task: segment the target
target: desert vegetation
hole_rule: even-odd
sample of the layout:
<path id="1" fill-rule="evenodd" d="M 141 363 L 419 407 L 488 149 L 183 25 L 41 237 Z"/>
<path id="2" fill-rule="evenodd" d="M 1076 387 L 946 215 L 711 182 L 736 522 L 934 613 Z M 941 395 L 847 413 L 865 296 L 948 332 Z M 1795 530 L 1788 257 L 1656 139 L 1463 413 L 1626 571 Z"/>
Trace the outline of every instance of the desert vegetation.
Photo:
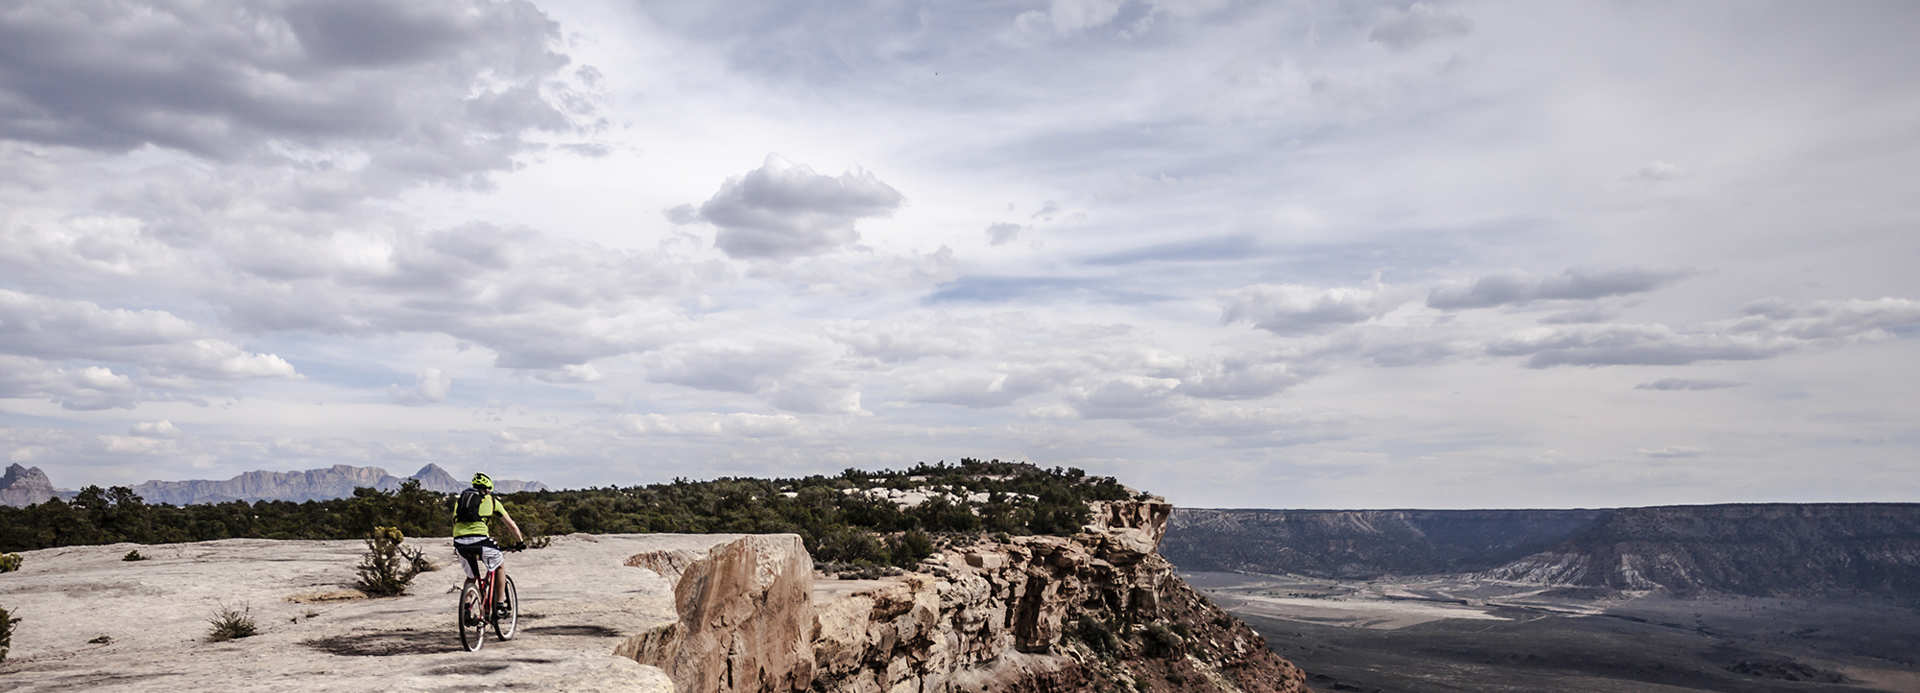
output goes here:
<path id="1" fill-rule="evenodd" d="M 570 533 L 719 532 L 799 534 L 820 563 L 853 567 L 909 566 L 931 553 L 942 538 L 985 535 L 1072 534 L 1089 519 L 1088 501 L 1125 499 L 1131 492 L 1111 478 L 1088 475 L 1077 469 L 964 458 L 958 463 L 919 464 L 903 470 L 847 470 L 838 475 L 780 479 L 731 478 L 511 494 L 502 496 L 522 529 L 533 539 Z M 367 537 L 377 526 L 393 527 L 408 537 L 447 537 L 450 532 L 450 499 L 411 482 L 390 493 L 362 487 L 350 498 L 299 503 L 281 501 L 237 502 L 185 506 L 149 505 L 127 487 L 86 487 L 71 502 L 55 499 L 24 508 L 0 508 L 0 551 L 115 542 L 162 543 L 249 537 L 284 539 L 343 539 Z M 915 502 L 901 501 L 903 494 L 915 495 Z"/>
<path id="2" fill-rule="evenodd" d="M 404 536 L 398 528 L 380 525 L 363 537 L 368 549 L 356 569 L 358 577 L 356 583 L 360 590 L 372 596 L 394 596 L 404 593 L 407 585 L 422 569 L 423 564 L 429 565 L 419 549 L 409 549 L 403 545 Z"/>
<path id="3" fill-rule="evenodd" d="M 238 607 L 221 604 L 208 619 L 210 625 L 209 640 L 216 642 L 226 641 L 248 637 L 257 634 L 257 627 L 250 613 L 250 606 L 244 604 Z"/>
<path id="4" fill-rule="evenodd" d="M 0 573 L 13 572 L 19 570 L 23 562 L 22 557 L 18 554 L 11 553 L 7 554 L 0 554 Z"/>
<path id="5" fill-rule="evenodd" d="M 0 607 L 0 662 L 4 662 L 9 651 L 11 636 L 16 622 L 4 607 Z"/>

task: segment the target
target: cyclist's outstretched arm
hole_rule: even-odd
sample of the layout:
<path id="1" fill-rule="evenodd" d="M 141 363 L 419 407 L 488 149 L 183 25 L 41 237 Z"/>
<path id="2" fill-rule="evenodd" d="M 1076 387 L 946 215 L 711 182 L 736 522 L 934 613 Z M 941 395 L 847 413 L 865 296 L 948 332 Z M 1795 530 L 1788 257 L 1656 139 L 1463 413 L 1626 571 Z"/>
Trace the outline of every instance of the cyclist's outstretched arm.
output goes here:
<path id="1" fill-rule="evenodd" d="M 499 514 L 501 518 L 515 538 L 515 543 L 525 543 L 525 538 L 520 529 L 505 508 L 503 507 L 499 509 Z"/>

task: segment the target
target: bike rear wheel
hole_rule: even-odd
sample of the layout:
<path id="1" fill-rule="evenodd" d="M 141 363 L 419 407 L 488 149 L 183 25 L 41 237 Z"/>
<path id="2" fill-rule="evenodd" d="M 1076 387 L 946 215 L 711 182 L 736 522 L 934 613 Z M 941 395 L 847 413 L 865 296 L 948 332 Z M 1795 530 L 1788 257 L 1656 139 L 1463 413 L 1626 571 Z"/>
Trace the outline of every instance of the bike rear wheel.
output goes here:
<path id="1" fill-rule="evenodd" d="M 483 646 L 488 620 L 481 612 L 485 603 L 477 586 L 469 585 L 462 591 L 458 606 L 456 621 L 460 634 L 462 645 L 468 651 L 477 651 Z"/>
<path id="2" fill-rule="evenodd" d="M 505 615 L 497 617 L 493 622 L 495 634 L 502 640 L 509 640 L 513 637 L 517 626 L 518 606 L 517 590 L 511 576 L 504 576 L 503 591 L 504 604 L 506 609 Z"/>

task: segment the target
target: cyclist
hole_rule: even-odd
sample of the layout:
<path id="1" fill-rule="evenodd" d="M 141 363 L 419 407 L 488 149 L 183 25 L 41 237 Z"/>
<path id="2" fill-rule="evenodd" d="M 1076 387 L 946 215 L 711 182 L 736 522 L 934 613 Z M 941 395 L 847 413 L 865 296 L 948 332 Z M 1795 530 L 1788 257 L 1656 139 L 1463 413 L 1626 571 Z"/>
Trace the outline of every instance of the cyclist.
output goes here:
<path id="1" fill-rule="evenodd" d="M 496 614 L 507 611 L 509 607 L 505 601 L 504 589 L 506 572 L 503 567 L 504 556 L 500 547 L 493 542 L 489 534 L 488 518 L 498 516 L 510 531 L 518 544 L 525 544 L 525 538 L 502 502 L 492 494 L 494 483 L 490 476 L 483 472 L 474 474 L 471 488 L 462 492 L 454 504 L 453 542 L 468 576 L 467 585 L 473 584 L 484 570 L 501 569 L 494 583 L 494 601 Z M 485 568 L 477 568 L 476 563 L 484 563 Z"/>

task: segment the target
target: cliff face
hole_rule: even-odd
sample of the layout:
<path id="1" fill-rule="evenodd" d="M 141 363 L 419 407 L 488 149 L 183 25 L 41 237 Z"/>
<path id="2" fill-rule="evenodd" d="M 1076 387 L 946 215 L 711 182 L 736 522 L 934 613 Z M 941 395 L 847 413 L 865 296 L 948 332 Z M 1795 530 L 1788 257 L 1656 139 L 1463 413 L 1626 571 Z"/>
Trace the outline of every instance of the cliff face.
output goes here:
<path id="1" fill-rule="evenodd" d="M 1182 508 L 1174 512 L 1164 553 L 1174 563 L 1187 571 L 1244 571 L 1276 574 L 1287 573 L 1343 579 L 1363 579 L 1386 575 L 1438 574 L 1485 570 L 1548 548 L 1606 517 L 1608 510 L 1223 510 Z"/>
<path id="2" fill-rule="evenodd" d="M 1486 577 L 1519 581 L 1600 586 L 1618 589 L 1665 589 L 1677 592 L 1716 591 L 1755 595 L 1864 592 L 1920 600 L 1920 504 L 1753 504 L 1747 505 L 1653 507 L 1615 510 L 1602 522 L 1544 551 L 1486 571 Z"/>
<path id="3" fill-rule="evenodd" d="M 12 464 L 7 467 L 3 476 L 0 476 L 0 505 L 23 507 L 43 502 L 54 497 L 55 490 L 44 472 L 37 467 L 24 467 L 18 464 Z"/>
<path id="4" fill-rule="evenodd" d="M 1472 574 L 1489 579 L 1635 590 L 1662 589 L 1680 593 L 1711 591 L 1751 595 L 1873 593 L 1920 600 L 1920 504 L 1750 504 L 1630 508 L 1597 510 L 1389 511 L 1176 510 L 1163 551 L 1181 570 L 1241 571 L 1364 580 L 1385 575 Z"/>
<path id="5" fill-rule="evenodd" d="M 812 582 L 803 599 L 795 597 L 792 550 L 744 544 L 698 557 L 662 554 L 636 556 L 628 562 L 678 577 L 680 623 L 630 640 L 620 653 L 662 668 L 686 691 L 980 691 L 1025 692 L 1099 690 L 1194 691 L 1304 691 L 1304 674 L 1269 650 L 1259 636 L 1190 589 L 1155 551 L 1171 507 L 1161 500 L 1096 503 L 1094 520 L 1075 537 L 1021 537 L 952 547 L 924 561 L 913 574 L 882 580 Z"/>

